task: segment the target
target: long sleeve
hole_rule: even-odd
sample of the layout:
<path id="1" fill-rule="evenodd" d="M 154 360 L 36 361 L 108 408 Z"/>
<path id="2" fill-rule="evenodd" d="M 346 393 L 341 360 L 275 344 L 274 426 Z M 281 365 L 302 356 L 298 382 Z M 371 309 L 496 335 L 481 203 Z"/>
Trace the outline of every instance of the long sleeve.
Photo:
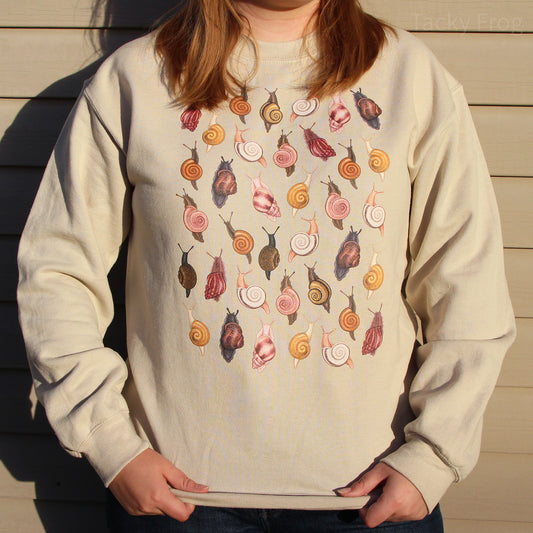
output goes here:
<path id="1" fill-rule="evenodd" d="M 61 133 L 47 167 L 21 238 L 18 255 L 19 275 L 18 296 L 19 316 L 37 396 L 45 408 L 47 416 L 63 447 L 74 456 L 86 456 L 106 485 L 126 463 L 148 446 L 136 433 L 121 391 L 127 377 L 127 366 L 120 355 L 103 345 L 103 336 L 113 316 L 113 302 L 107 277 L 130 227 L 130 205 L 131 187 L 126 179 L 124 151 L 96 113 L 84 90 L 78 99 Z"/>
<path id="2" fill-rule="evenodd" d="M 462 87 L 457 84 L 450 94 L 454 109 L 444 121 L 438 113 L 426 123 L 409 162 L 412 186 L 409 238 L 410 269 L 404 286 L 406 300 L 420 318 L 423 340 L 414 353 L 418 369 L 409 391 L 409 402 L 416 418 L 405 427 L 406 443 L 383 460 L 410 479 L 422 493 L 431 512 L 451 483 L 461 481 L 473 468 L 479 456 L 483 413 L 496 382 L 504 355 L 516 336 L 515 322 L 504 271 L 503 248 L 499 215 L 490 176 Z"/>

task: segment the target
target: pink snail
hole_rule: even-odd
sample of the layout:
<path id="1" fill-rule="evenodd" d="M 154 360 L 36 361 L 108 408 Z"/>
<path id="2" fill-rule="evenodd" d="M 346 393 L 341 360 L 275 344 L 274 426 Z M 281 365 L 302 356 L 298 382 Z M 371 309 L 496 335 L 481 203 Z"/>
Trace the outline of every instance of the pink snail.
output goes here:
<path id="1" fill-rule="evenodd" d="M 274 221 L 281 215 L 279 207 L 269 187 L 261 179 L 261 173 L 256 177 L 248 176 L 252 183 L 253 203 L 254 208 L 261 213 L 263 213 L 270 219 Z"/>
<path id="2" fill-rule="evenodd" d="M 234 148 L 236 153 L 244 160 L 250 162 L 258 162 L 266 168 L 266 161 L 263 155 L 263 149 L 256 141 L 245 141 L 242 136 L 243 131 L 244 133 L 248 129 L 240 130 L 235 124 L 236 130 L 234 141 Z"/>
<path id="3" fill-rule="evenodd" d="M 208 218 L 205 213 L 197 209 L 196 203 L 194 201 L 186 192 L 183 188 L 184 195 L 175 194 L 184 200 L 185 208 L 183 215 L 184 226 L 192 232 L 194 238 L 203 243 L 203 237 L 202 233 L 208 226 Z"/>
<path id="4" fill-rule="evenodd" d="M 252 358 L 252 368 L 259 372 L 263 371 L 267 363 L 271 361 L 276 356 L 276 351 L 273 332 L 271 327 L 274 320 L 269 324 L 264 323 L 261 319 L 262 326 L 256 336 Z"/>
<path id="5" fill-rule="evenodd" d="M 327 214 L 332 220 L 335 227 L 342 230 L 343 228 L 342 220 L 347 217 L 350 212 L 350 205 L 349 201 L 341 196 L 339 187 L 332 181 L 329 175 L 329 182 L 320 181 L 328 186 L 328 196 L 325 203 L 325 210 Z"/>
<path id="6" fill-rule="evenodd" d="M 286 168 L 288 177 L 294 170 L 294 165 L 298 158 L 297 150 L 288 142 L 288 136 L 292 131 L 286 134 L 282 131 L 281 135 L 278 141 L 278 150 L 273 155 L 273 160 L 276 165 L 281 168 Z"/>
<path id="7" fill-rule="evenodd" d="M 294 273 L 287 275 L 285 270 L 283 279 L 281 283 L 281 293 L 276 300 L 276 309 L 282 314 L 288 316 L 289 324 L 290 325 L 297 319 L 297 311 L 300 305 L 300 299 L 290 282 L 290 278 Z"/>
<path id="8" fill-rule="evenodd" d="M 331 132 L 341 132 L 345 124 L 350 120 L 351 116 L 349 111 L 346 106 L 346 104 L 340 95 L 333 96 L 329 106 L 329 126 Z"/>

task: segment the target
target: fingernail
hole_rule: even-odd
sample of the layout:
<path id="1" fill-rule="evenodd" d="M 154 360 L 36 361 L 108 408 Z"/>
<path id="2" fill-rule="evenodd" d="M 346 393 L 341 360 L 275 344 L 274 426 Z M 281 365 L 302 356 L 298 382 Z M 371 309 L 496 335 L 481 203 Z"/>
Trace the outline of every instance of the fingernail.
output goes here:
<path id="1" fill-rule="evenodd" d="M 348 487 L 342 487 L 344 488 L 333 489 L 334 492 L 338 495 L 343 495 L 349 493 L 351 489 Z"/>
<path id="2" fill-rule="evenodd" d="M 206 485 L 196 483 L 196 489 L 199 490 L 204 490 L 210 488 Z"/>

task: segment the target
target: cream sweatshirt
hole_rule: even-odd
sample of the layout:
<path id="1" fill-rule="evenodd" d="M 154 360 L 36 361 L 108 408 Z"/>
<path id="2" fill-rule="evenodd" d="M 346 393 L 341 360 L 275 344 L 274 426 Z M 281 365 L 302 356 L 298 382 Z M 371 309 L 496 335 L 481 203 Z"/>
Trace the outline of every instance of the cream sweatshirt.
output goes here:
<path id="1" fill-rule="evenodd" d="M 300 50 L 301 41 L 260 42 L 258 70 L 253 72 L 253 53 L 244 38 L 233 53 L 230 67 L 247 81 L 244 95 L 220 106 L 216 113 L 173 107 L 154 53 L 152 34 L 128 43 L 113 54 L 85 84 L 55 146 L 20 242 L 18 299 L 22 327 L 37 395 L 63 447 L 74 456 L 86 456 L 107 486 L 133 457 L 151 446 L 196 481 L 210 486 L 209 494 L 175 493 L 197 505 L 325 509 L 361 507 L 368 498 L 339 498 L 333 492 L 382 460 L 416 484 L 431 511 L 452 482 L 460 481 L 471 471 L 479 455 L 482 418 L 505 353 L 517 334 L 504 269 L 500 222 L 491 180 L 462 87 L 419 39 L 400 28 L 398 38 L 391 36 L 374 65 L 353 88 L 322 101 L 306 100 L 305 81 L 316 45 L 312 34 L 309 55 Z M 114 313 L 107 275 L 126 236 L 128 245 L 126 284 L 127 361 L 101 342 Z"/>

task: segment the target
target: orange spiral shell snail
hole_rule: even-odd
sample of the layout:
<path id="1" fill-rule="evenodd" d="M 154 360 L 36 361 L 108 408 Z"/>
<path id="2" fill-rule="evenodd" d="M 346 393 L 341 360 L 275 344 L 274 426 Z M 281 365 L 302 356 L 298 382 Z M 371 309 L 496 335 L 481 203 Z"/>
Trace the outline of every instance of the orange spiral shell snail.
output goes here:
<path id="1" fill-rule="evenodd" d="M 345 331 L 347 331 L 352 339 L 355 340 L 355 336 L 354 331 L 359 327 L 360 323 L 360 318 L 356 311 L 356 307 L 354 295 L 354 288 L 352 285 L 351 290 L 351 294 L 347 294 L 341 290 L 340 292 L 345 295 L 348 299 L 348 307 L 344 308 L 339 315 L 338 321 L 341 328 Z"/>
<path id="2" fill-rule="evenodd" d="M 296 368 L 300 361 L 308 357 L 311 352 L 311 348 L 310 341 L 311 340 L 314 323 L 316 321 L 308 322 L 308 327 L 306 331 L 298 333 L 291 338 L 289 342 L 289 351 L 291 355 L 294 359 L 294 367 Z"/>
<path id="3" fill-rule="evenodd" d="M 345 146 L 340 143 L 338 144 L 347 149 L 348 155 L 340 160 L 338 164 L 338 171 L 341 176 L 345 179 L 349 180 L 353 187 L 357 189 L 356 179 L 361 175 L 361 169 L 359 165 L 356 161 L 355 154 L 352 145 L 352 140 L 351 138 L 349 146 Z"/>
<path id="4" fill-rule="evenodd" d="M 192 182 L 193 187 L 198 191 L 198 187 L 196 181 L 202 176 L 203 172 L 202 168 L 199 164 L 199 159 L 195 140 L 195 144 L 193 148 L 183 145 L 191 151 L 191 157 L 183 161 L 180 168 L 180 172 L 183 177 L 188 180 Z"/>
<path id="5" fill-rule="evenodd" d="M 234 113 L 239 116 L 244 116 L 250 113 L 251 109 L 251 105 L 241 96 L 237 96 L 232 99 L 229 104 L 230 110 Z"/>
<path id="6" fill-rule="evenodd" d="M 213 114 L 211 121 L 210 121 L 208 129 L 202 133 L 202 139 L 207 146 L 207 151 L 209 151 L 213 145 L 218 145 L 224 140 L 225 136 L 225 132 L 222 126 L 216 123 L 217 114 Z"/>
<path id="7" fill-rule="evenodd" d="M 377 252 L 374 250 L 372 259 L 371 260 L 370 268 L 363 278 L 363 285 L 368 291 L 367 299 L 370 298 L 374 291 L 378 289 L 382 285 L 384 277 L 384 272 L 382 267 L 377 262 Z"/>
<path id="8" fill-rule="evenodd" d="M 232 225 L 231 220 L 234 211 L 232 211 L 228 220 L 225 220 L 219 212 L 220 217 L 223 221 L 229 234 L 232 239 L 232 245 L 235 252 L 242 255 L 246 255 L 249 263 L 251 263 L 251 252 L 254 246 L 254 239 L 250 233 L 242 229 L 235 230 Z"/>
<path id="9" fill-rule="evenodd" d="M 192 313 L 192 309 L 186 307 L 188 314 L 188 318 L 190 327 L 189 334 L 189 338 L 195 346 L 199 347 L 201 355 L 205 355 L 205 347 L 208 343 L 210 339 L 210 335 L 209 330 L 206 325 L 202 322 L 194 318 Z"/>
<path id="10" fill-rule="evenodd" d="M 385 175 L 385 171 L 389 168 L 390 162 L 389 157 L 387 153 L 380 149 L 372 148 L 368 139 L 362 139 L 365 143 L 369 157 L 368 163 L 371 170 L 379 174 L 383 182 L 384 181 Z"/>

